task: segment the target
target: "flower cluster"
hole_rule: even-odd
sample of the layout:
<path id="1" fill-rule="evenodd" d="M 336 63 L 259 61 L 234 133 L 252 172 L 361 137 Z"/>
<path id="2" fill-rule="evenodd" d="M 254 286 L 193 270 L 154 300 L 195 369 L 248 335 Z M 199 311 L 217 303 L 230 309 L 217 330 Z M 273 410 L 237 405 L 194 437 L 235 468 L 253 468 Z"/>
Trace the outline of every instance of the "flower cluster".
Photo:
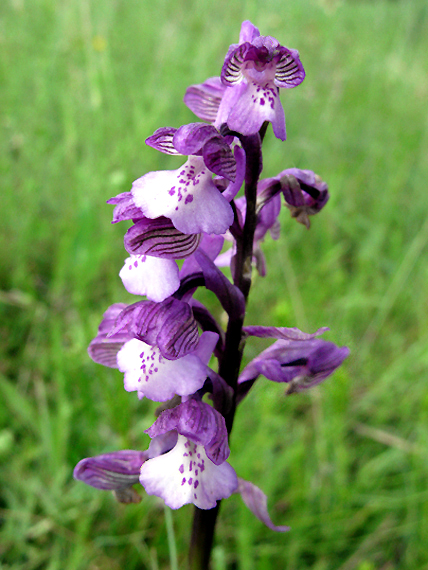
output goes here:
<path id="1" fill-rule="evenodd" d="M 303 391 L 328 378 L 347 356 L 349 350 L 318 338 L 326 328 L 309 335 L 291 327 L 243 326 L 252 264 L 264 276 L 267 270 L 261 247 L 268 230 L 274 239 L 279 239 L 279 216 L 282 198 L 294 217 L 309 228 L 309 217 L 322 210 L 329 197 L 326 183 L 311 171 L 290 168 L 271 178 L 259 179 L 262 168 L 261 145 L 269 122 L 276 136 L 283 141 L 286 137 L 284 113 L 279 96 L 279 89 L 297 87 L 306 76 L 297 51 L 280 45 L 276 39 L 262 35 L 249 21 L 243 22 L 238 44 L 230 46 L 219 76 L 188 88 L 183 101 L 202 121 L 174 128 L 161 127 L 145 142 L 155 150 L 168 154 L 185 156 L 184 163 L 178 170 L 150 172 L 135 180 L 131 190 L 108 200 L 114 205 L 113 222 L 133 221 L 123 240 L 128 256 L 120 273 L 126 291 L 146 298 L 129 305 L 118 303 L 108 308 L 88 352 L 94 362 L 119 369 L 124 375 L 124 390 L 137 392 L 137 396 L 162 403 L 163 411 L 146 433 L 152 438 L 148 451 L 123 450 L 81 460 L 74 470 L 75 477 L 96 488 L 115 491 L 117 498 L 125 503 L 138 500 L 133 485 L 140 483 L 148 494 L 158 496 L 174 509 L 191 502 L 200 509 L 211 509 L 219 501 L 238 491 L 249 508 L 270 528 L 284 532 L 288 527 L 273 525 L 266 510 L 266 496 L 253 484 L 238 478 L 229 461 L 228 433 L 236 408 L 260 376 L 287 385 L 287 394 Z M 210 311 L 193 297 L 199 286 L 212 290 L 228 316 L 228 328 L 225 333 Z M 250 336 L 275 339 L 273 344 L 256 357 L 239 373 L 243 342 Z M 228 279 L 219 267 L 230 265 L 233 282 Z M 246 195 L 236 196 L 244 182 Z"/>

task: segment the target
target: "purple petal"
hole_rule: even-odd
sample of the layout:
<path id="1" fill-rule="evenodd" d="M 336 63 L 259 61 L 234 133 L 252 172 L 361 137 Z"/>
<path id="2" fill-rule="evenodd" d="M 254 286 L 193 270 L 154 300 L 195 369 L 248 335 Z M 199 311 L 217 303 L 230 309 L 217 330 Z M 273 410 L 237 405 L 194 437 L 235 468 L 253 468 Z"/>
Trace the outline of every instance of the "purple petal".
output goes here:
<path id="1" fill-rule="evenodd" d="M 84 459 L 79 462 L 76 466 L 73 473 L 74 478 L 98 489 L 105 490 L 119 490 L 127 488 L 139 482 L 139 475 L 141 466 L 148 458 L 148 451 L 122 450 Z"/>
<path id="2" fill-rule="evenodd" d="M 270 199 L 259 211 L 257 218 L 257 224 L 254 238 L 256 242 L 263 239 L 268 230 L 271 230 L 273 239 L 278 239 L 279 237 L 280 224 L 278 218 L 281 208 L 281 198 L 279 193 Z"/>
<path id="3" fill-rule="evenodd" d="M 249 327 L 243 327 L 243 333 L 249 336 L 253 336 L 261 338 L 273 338 L 291 340 L 308 340 L 320 335 L 329 330 L 327 327 L 320 328 L 314 333 L 305 333 L 294 327 L 290 328 L 284 327 L 247 326 Z"/>
<path id="4" fill-rule="evenodd" d="M 174 146 L 180 154 L 187 155 L 200 155 L 203 147 L 210 139 L 220 137 L 219 133 L 216 128 L 211 125 L 208 125 L 204 123 L 190 123 L 179 128 L 174 135 L 173 142 Z"/>
<path id="5" fill-rule="evenodd" d="M 174 429 L 180 434 L 203 446 L 209 459 L 218 466 L 228 458 L 230 452 L 228 444 L 227 430 L 223 416 L 213 408 L 204 402 L 198 401 L 192 398 L 172 409 L 164 411 L 150 428 L 144 431 L 152 438 Z"/>
<path id="6" fill-rule="evenodd" d="M 176 229 L 168 218 L 161 217 L 156 219 L 144 219 L 138 222 L 129 229 L 124 238 L 125 249 L 131 254 L 148 255 L 154 257 L 159 257 L 165 259 L 183 259 L 189 256 L 198 248 L 201 238 L 201 234 L 185 234 Z"/>
<path id="7" fill-rule="evenodd" d="M 226 87 L 222 83 L 220 77 L 213 77 L 208 79 L 204 83 L 197 85 L 193 85 L 188 88 L 184 97 L 184 102 L 194 114 L 203 120 L 211 122 L 215 121 L 219 106 Z"/>
<path id="8" fill-rule="evenodd" d="M 280 53 L 280 57 L 276 63 L 275 84 L 276 85 L 281 88 L 292 88 L 297 86 L 305 79 L 305 72 L 299 56 L 299 52 L 297 50 L 291 49 L 281 46 L 279 49 Z"/>
<path id="9" fill-rule="evenodd" d="M 292 216 L 309 228 L 310 223 L 307 215 L 313 215 L 319 212 L 325 205 L 329 198 L 328 187 L 326 183 L 322 181 L 320 177 L 311 171 L 307 170 L 293 169 L 286 169 L 278 175 L 281 185 L 281 189 L 283 193 L 287 206 L 290 210 Z"/>
<path id="10" fill-rule="evenodd" d="M 203 157 L 206 167 L 213 173 L 223 177 L 230 181 L 234 182 L 236 179 L 236 171 L 237 167 L 235 158 L 231 148 L 225 141 L 224 138 L 220 136 L 213 138 L 204 145 L 203 150 Z"/>
<path id="11" fill-rule="evenodd" d="M 236 163 L 236 177 L 234 181 L 229 184 L 226 188 L 223 193 L 223 197 L 230 202 L 236 195 L 239 191 L 244 181 L 246 168 L 245 152 L 240 146 L 235 146 L 234 151 L 234 155 Z"/>
<path id="12" fill-rule="evenodd" d="M 175 147 L 173 142 L 173 138 L 177 130 L 177 129 L 170 127 L 163 127 L 156 130 L 154 134 L 146 139 L 146 144 L 157 150 L 166 154 L 174 155 L 181 154 Z"/>
<path id="13" fill-rule="evenodd" d="M 221 72 L 221 80 L 223 84 L 229 87 L 241 82 L 243 78 L 242 67 L 246 59 L 247 53 L 251 46 L 249 42 L 240 43 L 240 44 L 232 49 L 230 49 L 225 59 Z"/>
<path id="14" fill-rule="evenodd" d="M 237 492 L 239 492 L 244 502 L 254 515 L 270 529 L 279 532 L 285 532 L 290 530 L 290 527 L 284 525 L 278 526 L 273 524 L 269 516 L 267 508 L 267 496 L 256 486 L 248 481 L 238 478 L 238 487 Z"/>
<path id="15" fill-rule="evenodd" d="M 108 337 L 107 336 L 113 327 L 119 314 L 128 306 L 122 303 L 118 303 L 109 307 L 105 313 L 99 327 L 97 336 L 92 340 L 88 348 L 88 352 L 91 359 L 97 363 L 113 368 L 117 368 L 117 354 L 124 344 L 126 342 L 132 338 L 128 331 L 119 331 Z"/>
<path id="16" fill-rule="evenodd" d="M 124 309 L 117 318 L 114 326 L 109 335 L 113 335 L 125 328 L 130 336 L 150 345 L 157 345 L 165 358 L 171 360 L 179 358 L 195 350 L 199 340 L 197 325 L 190 306 L 186 303 L 173 298 L 169 298 L 160 303 L 149 301 L 140 301 Z"/>
<path id="17" fill-rule="evenodd" d="M 112 223 L 116 223 L 122 221 L 134 219 L 139 219 L 144 217 L 141 209 L 137 207 L 134 203 L 133 198 L 131 192 L 124 192 L 108 200 L 107 203 L 111 204 L 116 206 L 113 212 L 113 218 Z"/>

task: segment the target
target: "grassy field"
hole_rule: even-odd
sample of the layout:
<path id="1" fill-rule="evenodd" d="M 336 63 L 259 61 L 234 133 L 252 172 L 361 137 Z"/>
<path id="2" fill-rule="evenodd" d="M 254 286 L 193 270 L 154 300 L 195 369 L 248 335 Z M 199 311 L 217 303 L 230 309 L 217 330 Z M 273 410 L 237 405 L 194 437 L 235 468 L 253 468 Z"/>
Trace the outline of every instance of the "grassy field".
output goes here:
<path id="1" fill-rule="evenodd" d="M 122 243 L 125 226 L 110 226 L 112 208 L 104 202 L 115 194 L 129 190 L 133 180 L 151 170 L 176 167 L 174 159 L 149 149 L 143 142 L 159 126 L 176 126 L 195 120 L 181 100 L 187 86 L 219 73 L 228 45 L 237 41 L 241 20 L 250 18 L 261 30 L 300 52 L 308 77 L 300 87 L 283 94 L 288 138 L 283 144 L 268 133 L 265 144 L 264 177 L 289 167 L 311 168 L 330 184 L 331 200 L 308 232 L 283 212 L 281 241 L 265 241 L 269 275 L 254 280 L 247 323 L 297 326 L 308 331 L 329 325 L 325 338 L 351 347 L 351 356 L 333 378 L 308 394 L 284 398 L 282 386 L 260 380 L 239 409 L 231 445 L 231 462 L 240 476 L 253 481 L 267 493 L 273 521 L 293 527 L 288 534 L 273 534 L 251 515 L 238 496 L 223 503 L 213 561 L 213 570 L 428 570 L 428 191 L 428 7 L 425 0 L 288 0 L 217 1 L 203 0 L 1 0 L 0 9 L 0 159 L 1 194 L 0 279 L 0 570 L 162 570 L 172 568 L 168 543 L 169 517 L 155 498 L 144 496 L 141 504 L 125 507 L 114 502 L 112 496 L 72 480 L 72 469 L 80 458 L 121 448 L 146 448 L 149 438 L 142 432 L 152 423 L 155 404 L 124 392 L 121 373 L 94 364 L 85 352 L 109 303 L 130 300 L 117 276 L 125 256 Z M 189 505 L 172 514 L 180 569 L 184 565 L 192 509 Z M 246 359 L 252 358 L 265 343 L 248 343 Z"/>

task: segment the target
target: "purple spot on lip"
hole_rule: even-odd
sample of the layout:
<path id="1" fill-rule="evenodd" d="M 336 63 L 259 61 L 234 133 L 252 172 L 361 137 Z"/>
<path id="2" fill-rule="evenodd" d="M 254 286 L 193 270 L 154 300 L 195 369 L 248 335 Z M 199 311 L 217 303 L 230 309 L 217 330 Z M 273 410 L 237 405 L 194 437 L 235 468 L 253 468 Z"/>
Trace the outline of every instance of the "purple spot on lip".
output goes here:
<path id="1" fill-rule="evenodd" d="M 262 105 L 262 107 L 265 103 L 265 101 L 262 97 L 260 100 L 260 105 Z"/>
<path id="2" fill-rule="evenodd" d="M 137 267 L 138 267 L 138 260 L 135 260 L 134 262 L 134 266 Z"/>
<path id="3" fill-rule="evenodd" d="M 191 203 L 193 200 L 193 196 L 190 194 L 186 196 L 185 200 L 185 204 Z"/>
<path id="4" fill-rule="evenodd" d="M 184 471 L 184 466 L 182 463 L 179 468 L 179 472 L 182 474 Z"/>
<path id="5" fill-rule="evenodd" d="M 181 485 L 184 485 L 186 481 L 186 478 L 183 478 L 182 481 Z"/>
<path id="6" fill-rule="evenodd" d="M 194 488 L 196 489 L 198 487 L 199 483 L 198 479 L 197 481 L 196 479 L 194 483 Z"/>

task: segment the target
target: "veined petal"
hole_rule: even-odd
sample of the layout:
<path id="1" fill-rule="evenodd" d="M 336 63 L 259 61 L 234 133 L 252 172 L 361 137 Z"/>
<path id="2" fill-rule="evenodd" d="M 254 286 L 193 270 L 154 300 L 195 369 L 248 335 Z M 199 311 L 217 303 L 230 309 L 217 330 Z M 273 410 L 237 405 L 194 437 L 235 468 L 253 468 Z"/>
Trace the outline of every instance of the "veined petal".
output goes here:
<path id="1" fill-rule="evenodd" d="M 142 254 L 165 259 L 182 259 L 186 258 L 196 251 L 201 241 L 201 234 L 185 234 L 176 229 L 168 218 L 161 217 L 156 219 L 145 219 L 141 220 L 132 226 L 126 234 L 124 240 L 125 248 L 129 253 L 142 255 Z"/>
<path id="2" fill-rule="evenodd" d="M 132 220 L 143 218 L 143 215 L 141 209 L 135 206 L 131 192 L 124 192 L 106 201 L 109 204 L 115 205 L 115 208 L 113 212 L 113 218 L 112 223 L 116 223 L 121 221 L 134 219 Z"/>
<path id="3" fill-rule="evenodd" d="M 203 148 L 203 157 L 206 167 L 212 172 L 232 182 L 236 181 L 236 173 L 237 167 L 235 158 L 231 148 L 226 142 L 224 138 L 220 136 L 214 138 L 214 137 L 205 144 Z"/>
<path id="4" fill-rule="evenodd" d="M 168 360 L 163 357 L 158 347 L 148 345 L 136 339 L 132 339 L 124 345 L 117 356 L 119 370 L 125 374 L 124 381 L 125 391 L 137 391 L 140 399 L 146 397 L 152 400 L 163 402 L 169 400 L 176 394 L 183 396 L 191 395 L 202 387 L 206 379 L 208 372 L 206 364 L 196 355 L 190 354 L 175 360 Z"/>
<path id="5" fill-rule="evenodd" d="M 293 88 L 300 84 L 305 79 L 305 72 L 299 56 L 299 52 L 297 50 L 291 49 L 281 46 L 279 49 L 281 55 L 277 58 L 274 84 L 281 88 Z"/>
<path id="6" fill-rule="evenodd" d="M 203 446 L 182 435 L 179 435 L 176 446 L 166 454 L 146 461 L 141 470 L 140 481 L 148 494 L 161 497 L 170 508 L 176 509 L 191 502 L 201 509 L 210 509 L 215 507 L 217 501 L 228 497 L 238 488 L 238 480 L 234 470 L 226 461 L 219 465 L 214 464 L 207 456 Z"/>
<path id="7" fill-rule="evenodd" d="M 188 88 L 184 97 L 184 102 L 195 115 L 201 119 L 211 122 L 215 121 L 220 103 L 226 87 L 221 82 L 220 77 L 213 77 L 208 79 L 204 83 L 197 85 L 193 85 Z"/>
<path id="8" fill-rule="evenodd" d="M 145 295 L 151 300 L 157 302 L 161 302 L 178 290 L 180 283 L 178 266 L 174 260 L 142 255 L 132 255 L 124 261 L 126 262 L 119 274 L 126 289 L 129 293 L 137 295 Z"/>
<path id="9" fill-rule="evenodd" d="M 113 327 L 119 315 L 127 306 L 125 303 L 116 303 L 108 308 L 104 315 L 98 330 L 98 334 L 91 342 L 88 348 L 88 353 L 91 359 L 95 362 L 111 368 L 117 368 L 117 352 L 121 349 L 125 342 L 129 341 L 132 337 L 127 331 L 120 330 L 111 336 L 107 336 Z"/>
<path id="10" fill-rule="evenodd" d="M 214 126 L 203 123 L 191 123 L 182 126 L 177 130 L 173 138 L 173 142 L 174 146 L 180 154 L 187 155 L 187 156 L 200 154 L 203 147 L 210 139 L 219 137 L 220 136 L 217 130 Z"/>
<path id="11" fill-rule="evenodd" d="M 246 164 L 245 155 L 245 151 L 239 146 L 235 146 L 234 151 L 234 155 L 236 163 L 236 177 L 234 181 L 230 183 L 224 191 L 222 195 L 226 199 L 230 202 L 236 195 L 239 191 L 244 181 L 245 175 Z"/>
<path id="12" fill-rule="evenodd" d="M 130 336 L 151 345 L 157 345 L 160 349 L 162 356 L 169 360 L 174 360 L 194 351 L 199 342 L 198 329 L 190 305 L 187 303 L 171 297 L 159 303 L 151 301 L 141 301 L 126 307 L 118 316 L 108 336 L 112 336 L 125 329 Z"/>
<path id="13" fill-rule="evenodd" d="M 143 452 L 132 450 L 122 450 L 83 459 L 76 466 L 73 473 L 74 478 L 98 489 L 105 490 L 120 490 L 128 488 L 139 482 L 139 475 L 141 466 L 148 458 L 148 451 Z"/>
<path id="14" fill-rule="evenodd" d="M 155 133 L 146 139 L 146 144 L 157 150 L 166 154 L 175 155 L 181 154 L 175 147 L 173 143 L 173 137 L 177 130 L 176 128 L 168 127 L 163 127 L 156 130 Z"/>
<path id="15" fill-rule="evenodd" d="M 327 327 L 323 327 L 312 333 L 305 333 L 294 327 L 289 328 L 285 327 L 277 327 L 255 326 L 250 326 L 246 327 L 243 327 L 243 333 L 249 336 L 253 336 L 261 338 L 274 338 L 288 340 L 310 340 L 320 335 L 329 330 Z"/>
<path id="16" fill-rule="evenodd" d="M 164 216 L 169 217 L 176 228 L 186 234 L 194 234 L 202 232 L 220 234 L 224 233 L 233 222 L 233 212 L 231 206 L 214 185 L 211 173 L 206 167 L 202 158 L 191 156 L 181 168 L 173 171 L 162 171 L 149 173 L 135 181 L 132 188 L 132 192 L 135 204 L 140 207 L 146 217 L 153 218 Z"/>
<path id="17" fill-rule="evenodd" d="M 349 354 L 349 349 L 345 347 L 338 347 L 333 343 L 319 339 L 313 338 L 305 340 L 278 340 L 270 347 L 261 353 L 247 365 L 239 376 L 238 383 L 253 382 L 259 374 L 263 374 L 266 378 L 276 382 L 292 383 L 292 392 L 301 391 L 319 383 L 331 375 Z"/>
<path id="18" fill-rule="evenodd" d="M 221 80 L 224 85 L 228 86 L 232 86 L 242 81 L 243 78 L 242 67 L 245 61 L 248 50 L 252 48 L 250 42 L 244 42 L 229 51 L 225 59 L 221 72 Z"/>

